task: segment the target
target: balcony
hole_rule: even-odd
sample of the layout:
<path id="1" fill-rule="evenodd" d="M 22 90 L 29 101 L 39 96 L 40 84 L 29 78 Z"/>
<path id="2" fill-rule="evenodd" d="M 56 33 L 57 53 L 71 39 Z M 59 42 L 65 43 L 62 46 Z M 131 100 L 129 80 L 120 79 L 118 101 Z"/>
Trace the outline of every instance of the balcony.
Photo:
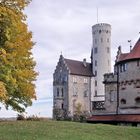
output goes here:
<path id="1" fill-rule="evenodd" d="M 106 102 L 102 101 L 93 101 L 92 104 L 92 110 L 105 110 L 104 103 Z"/>

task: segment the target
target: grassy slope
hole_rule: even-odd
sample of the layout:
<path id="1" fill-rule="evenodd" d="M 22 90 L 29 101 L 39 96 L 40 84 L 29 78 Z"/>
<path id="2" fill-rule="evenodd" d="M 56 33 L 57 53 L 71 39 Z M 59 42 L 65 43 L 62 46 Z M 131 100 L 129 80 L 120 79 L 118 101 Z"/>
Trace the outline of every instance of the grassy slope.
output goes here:
<path id="1" fill-rule="evenodd" d="M 0 140 L 140 140 L 140 128 L 132 127 L 113 126 L 109 125 L 93 124 L 77 123 L 69 122 L 65 122 L 45 121 L 25 121 L 26 122 L 22 121 L 18 122 L 0 122 Z"/>

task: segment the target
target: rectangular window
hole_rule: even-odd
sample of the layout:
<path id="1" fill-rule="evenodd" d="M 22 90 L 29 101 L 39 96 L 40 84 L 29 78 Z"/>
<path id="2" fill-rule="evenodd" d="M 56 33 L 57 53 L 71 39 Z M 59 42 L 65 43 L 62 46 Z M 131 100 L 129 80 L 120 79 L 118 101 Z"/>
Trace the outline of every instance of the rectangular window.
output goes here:
<path id="1" fill-rule="evenodd" d="M 95 90 L 95 96 L 97 96 L 97 90 Z"/>
<path id="2" fill-rule="evenodd" d="M 94 54 L 97 54 L 98 52 L 97 46 L 95 49 L 94 47 Z"/>
<path id="3" fill-rule="evenodd" d="M 107 53 L 110 53 L 110 49 L 111 48 L 107 47 Z"/>
<path id="4" fill-rule="evenodd" d="M 109 38 L 107 38 L 107 42 L 109 42 Z"/>
<path id="5" fill-rule="evenodd" d="M 95 76 L 97 76 L 97 71 L 95 71 Z"/>
<path id="6" fill-rule="evenodd" d="M 57 97 L 59 97 L 59 88 L 57 88 Z"/>
<path id="7" fill-rule="evenodd" d="M 74 86 L 73 89 L 73 96 L 77 96 L 78 94 L 78 88 Z"/>
<path id="8" fill-rule="evenodd" d="M 95 60 L 95 66 L 97 66 L 97 60 Z"/>
<path id="9" fill-rule="evenodd" d="M 103 38 L 101 38 L 101 44 L 103 42 Z"/>
<path id="10" fill-rule="evenodd" d="M 97 44 L 97 39 L 95 39 L 95 44 Z"/>
<path id="11" fill-rule="evenodd" d="M 84 83 L 88 83 L 88 82 L 87 78 L 84 78 Z"/>
<path id="12" fill-rule="evenodd" d="M 140 60 L 137 60 L 137 65 L 139 68 L 140 64 Z"/>
<path id="13" fill-rule="evenodd" d="M 64 104 L 62 102 L 61 107 L 61 109 L 64 109 Z"/>
<path id="14" fill-rule="evenodd" d="M 61 92 L 62 98 L 64 96 L 64 92 L 62 87 Z"/>
<path id="15" fill-rule="evenodd" d="M 125 64 L 127 63 L 123 64 L 123 71 L 126 71 L 127 69 L 127 64 Z"/>
<path id="16" fill-rule="evenodd" d="M 95 86 L 97 86 L 97 81 L 95 79 Z"/>
<path id="17" fill-rule="evenodd" d="M 77 81 L 76 77 L 73 77 L 73 83 L 77 83 Z"/>
<path id="18" fill-rule="evenodd" d="M 88 91 L 86 89 L 84 92 L 84 97 L 88 97 Z"/>
<path id="19" fill-rule="evenodd" d="M 108 59 L 108 67 L 110 65 L 110 61 Z"/>
<path id="20" fill-rule="evenodd" d="M 111 102 L 115 101 L 115 97 L 113 92 L 111 90 L 110 96 L 110 100 Z"/>
<path id="21" fill-rule="evenodd" d="M 125 72 L 127 69 L 127 64 L 125 63 L 123 64 L 121 64 L 120 67 L 120 72 Z"/>
<path id="22" fill-rule="evenodd" d="M 123 67 L 121 63 L 120 68 L 120 72 L 123 72 Z"/>

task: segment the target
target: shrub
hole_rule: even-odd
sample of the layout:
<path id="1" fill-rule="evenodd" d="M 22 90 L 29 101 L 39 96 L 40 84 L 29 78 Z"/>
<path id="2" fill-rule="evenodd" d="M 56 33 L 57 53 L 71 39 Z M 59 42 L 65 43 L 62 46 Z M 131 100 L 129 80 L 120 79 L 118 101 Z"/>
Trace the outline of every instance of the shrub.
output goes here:
<path id="1" fill-rule="evenodd" d="M 17 116 L 17 120 L 25 120 L 26 119 L 24 115 L 25 114 L 18 114 Z"/>
<path id="2" fill-rule="evenodd" d="M 26 118 L 28 119 L 25 120 L 32 121 L 41 121 L 42 119 L 41 117 L 40 119 L 37 115 L 33 115 Z"/>

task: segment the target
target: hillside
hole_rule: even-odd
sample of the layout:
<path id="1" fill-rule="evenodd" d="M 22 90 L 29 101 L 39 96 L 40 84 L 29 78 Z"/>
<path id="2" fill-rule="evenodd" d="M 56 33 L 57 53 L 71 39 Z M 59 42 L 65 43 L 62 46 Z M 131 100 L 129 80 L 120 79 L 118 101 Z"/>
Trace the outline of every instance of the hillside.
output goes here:
<path id="1" fill-rule="evenodd" d="M 57 121 L 59 122 L 53 121 L 13 121 L 9 122 L 0 122 L 0 140 L 114 140 L 112 139 L 119 140 L 139 140 L 140 138 L 140 128 L 124 126 L 117 126 L 98 124 L 91 124 L 81 123 L 67 122 Z"/>

